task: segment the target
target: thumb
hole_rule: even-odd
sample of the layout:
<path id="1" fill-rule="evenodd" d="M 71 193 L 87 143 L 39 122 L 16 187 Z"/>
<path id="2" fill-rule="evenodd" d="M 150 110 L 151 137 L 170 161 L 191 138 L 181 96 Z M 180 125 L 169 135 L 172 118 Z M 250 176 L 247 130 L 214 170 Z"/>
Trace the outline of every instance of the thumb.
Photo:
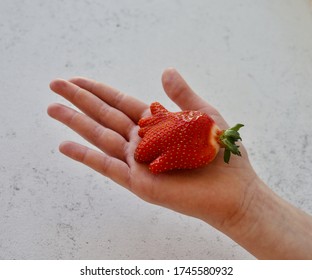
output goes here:
<path id="1" fill-rule="evenodd" d="M 183 78 L 176 69 L 172 68 L 168 68 L 164 70 L 162 77 L 162 81 L 163 87 L 166 93 L 171 100 L 175 103 L 183 110 L 196 110 L 204 112 L 216 119 L 216 121 L 224 126 L 226 123 L 222 117 L 216 109 L 203 99 L 194 92 Z"/>
<path id="2" fill-rule="evenodd" d="M 206 102 L 193 91 L 179 73 L 173 68 L 167 68 L 163 73 L 162 77 L 162 81 L 163 87 L 166 93 L 170 99 L 174 102 L 183 110 L 197 110 L 201 108 L 205 107 L 210 104 Z"/>

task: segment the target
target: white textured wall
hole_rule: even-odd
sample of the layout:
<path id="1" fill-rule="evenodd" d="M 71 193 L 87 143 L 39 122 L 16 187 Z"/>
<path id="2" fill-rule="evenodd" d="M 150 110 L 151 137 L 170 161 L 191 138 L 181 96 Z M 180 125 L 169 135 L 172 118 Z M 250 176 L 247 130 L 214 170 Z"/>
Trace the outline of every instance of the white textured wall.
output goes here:
<path id="1" fill-rule="evenodd" d="M 242 134 L 254 166 L 263 179 L 281 196 L 306 211 L 312 213 L 312 159 L 312 126 L 312 2 L 302 0 L 274 0 L 252 1 L 240 0 L 148 1 L 34 0 L 0 0 L 0 221 L 0 259 L 249 259 L 253 257 L 228 238 L 202 222 L 144 202 L 112 182 L 89 169 L 62 156 L 58 151 L 58 143 L 64 139 L 80 140 L 73 132 L 47 117 L 46 108 L 49 103 L 63 100 L 50 92 L 48 85 L 51 79 L 58 77 L 69 78 L 76 75 L 82 75 L 105 82 L 149 103 L 155 100 L 162 102 L 171 110 L 176 110 L 162 91 L 160 77 L 162 70 L 168 66 L 176 67 L 196 91 L 219 109 L 231 125 L 240 121 L 245 124 Z"/>

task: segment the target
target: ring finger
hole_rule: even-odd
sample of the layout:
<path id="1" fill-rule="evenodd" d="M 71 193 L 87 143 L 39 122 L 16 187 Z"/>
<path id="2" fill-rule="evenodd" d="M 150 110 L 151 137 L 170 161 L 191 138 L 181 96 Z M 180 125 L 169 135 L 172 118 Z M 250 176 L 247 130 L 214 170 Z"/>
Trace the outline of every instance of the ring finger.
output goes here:
<path id="1" fill-rule="evenodd" d="M 48 109 L 48 114 L 53 118 L 61 122 L 76 132 L 84 138 L 89 142 L 97 147 L 104 152 L 109 155 L 117 158 L 123 161 L 126 161 L 125 153 L 127 142 L 121 135 L 114 131 L 101 125 L 89 117 L 70 108 L 60 104 L 51 104 Z"/>

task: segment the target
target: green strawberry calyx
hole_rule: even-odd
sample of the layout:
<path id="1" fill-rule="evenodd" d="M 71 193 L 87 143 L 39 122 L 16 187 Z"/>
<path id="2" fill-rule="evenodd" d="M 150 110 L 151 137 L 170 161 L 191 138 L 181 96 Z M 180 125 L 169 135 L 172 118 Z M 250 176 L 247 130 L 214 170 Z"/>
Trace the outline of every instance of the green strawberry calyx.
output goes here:
<path id="1" fill-rule="evenodd" d="M 230 158 L 232 154 L 236 155 L 241 156 L 241 152 L 239 150 L 239 146 L 235 144 L 238 140 L 242 140 L 238 131 L 238 130 L 245 125 L 241 124 L 237 124 L 233 127 L 225 130 L 221 132 L 218 139 L 221 146 L 221 147 L 225 148 L 224 155 L 224 159 L 225 163 L 229 163 Z"/>

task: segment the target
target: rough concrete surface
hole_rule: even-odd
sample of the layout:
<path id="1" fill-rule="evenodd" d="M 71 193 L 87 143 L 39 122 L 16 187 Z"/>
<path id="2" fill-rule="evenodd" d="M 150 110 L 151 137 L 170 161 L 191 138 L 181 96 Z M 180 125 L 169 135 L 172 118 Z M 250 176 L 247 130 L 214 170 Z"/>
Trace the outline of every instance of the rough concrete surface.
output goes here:
<path id="1" fill-rule="evenodd" d="M 164 94 L 160 81 L 162 71 L 169 66 L 177 68 L 197 93 L 219 109 L 229 123 L 243 122 L 245 126 L 242 135 L 254 167 L 265 182 L 282 197 L 307 212 L 312 213 L 312 133 L 311 129 L 312 109 L 312 6 L 311 1 L 297 0 L 272 0 L 254 1 L 232 0 L 193 0 L 150 1 L 52 0 L 0 0 L 0 172 L 0 259 L 254 259 L 251 255 L 226 236 L 200 221 L 142 201 L 121 187 L 90 169 L 70 160 L 59 153 L 57 144 L 66 139 L 82 142 L 80 138 L 67 128 L 49 118 L 46 113 L 47 104 L 64 101 L 49 90 L 49 82 L 56 77 L 69 78 L 77 75 L 90 77 L 111 85 L 148 103 L 157 100 L 173 111 L 178 108 Z"/>

